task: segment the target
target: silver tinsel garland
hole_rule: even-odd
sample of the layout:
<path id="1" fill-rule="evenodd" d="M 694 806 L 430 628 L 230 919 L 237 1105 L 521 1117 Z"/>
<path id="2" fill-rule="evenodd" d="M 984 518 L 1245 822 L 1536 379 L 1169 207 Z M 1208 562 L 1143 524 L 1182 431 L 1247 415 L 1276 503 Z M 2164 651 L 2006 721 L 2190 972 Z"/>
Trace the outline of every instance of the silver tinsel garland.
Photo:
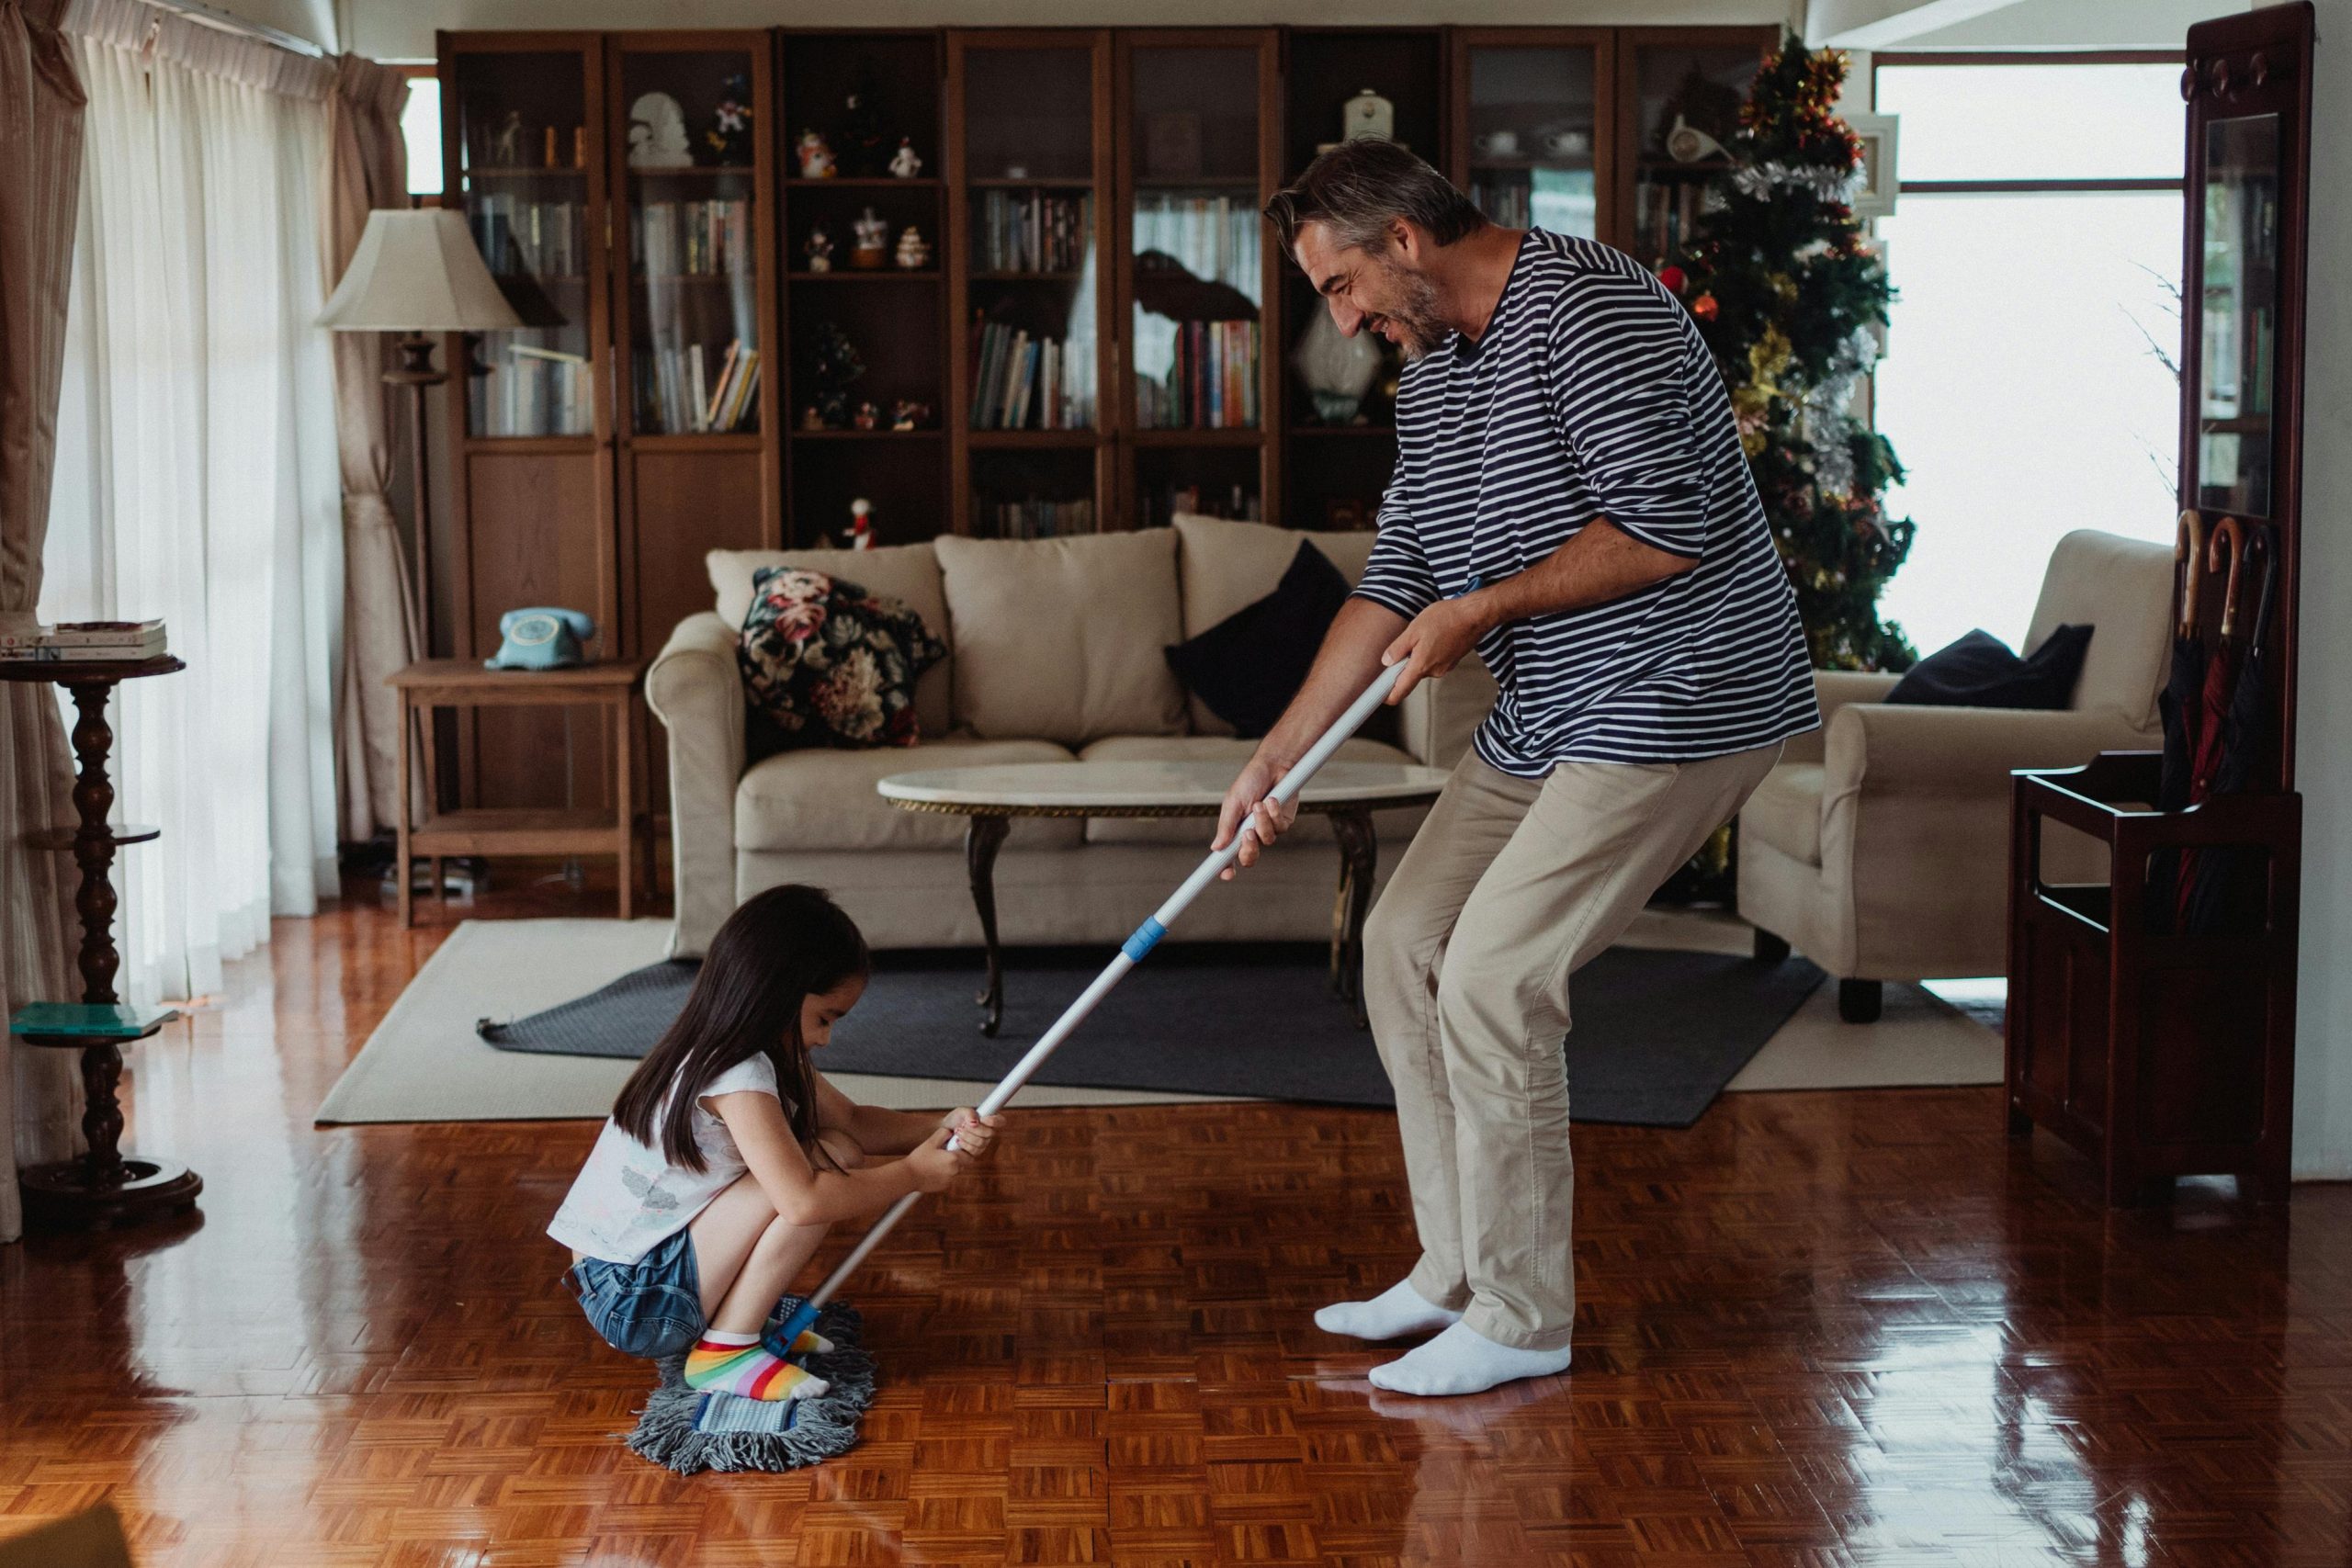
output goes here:
<path id="1" fill-rule="evenodd" d="M 1867 329 L 1859 329 L 1841 344 L 1822 378 L 1807 390 L 1801 403 L 1801 423 L 1810 454 L 1809 467 L 1817 489 L 1825 494 L 1843 496 L 1850 492 L 1856 477 L 1849 439 L 1855 423 L 1847 412 L 1855 383 L 1874 360 L 1876 340 Z"/>
<path id="2" fill-rule="evenodd" d="M 1766 198 L 1776 189 L 1804 189 L 1821 200 L 1846 202 L 1862 175 L 1860 168 L 1839 171 L 1814 165 L 1792 166 L 1773 159 L 1758 163 L 1742 164 L 1730 173 L 1730 184 L 1742 194 L 1755 199 Z"/>

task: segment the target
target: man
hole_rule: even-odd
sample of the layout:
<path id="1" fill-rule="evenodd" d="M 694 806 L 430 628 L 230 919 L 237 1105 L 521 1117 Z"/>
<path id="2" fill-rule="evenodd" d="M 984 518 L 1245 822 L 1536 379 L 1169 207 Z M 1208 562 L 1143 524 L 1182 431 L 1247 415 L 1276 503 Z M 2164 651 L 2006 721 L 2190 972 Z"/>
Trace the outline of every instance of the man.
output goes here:
<path id="1" fill-rule="evenodd" d="M 1397 403 L 1398 458 L 1363 582 L 1334 622 L 1304 687 L 1227 793 L 1216 844 L 1241 831 L 1243 867 L 1295 819 L 1265 798 L 1276 779 L 1386 664 L 1405 663 L 1391 702 L 1477 650 L 1500 694 L 1367 922 L 1365 989 L 1373 1031 L 1396 1097 L 1422 1257 L 1406 1280 L 1375 1298 L 1321 1309 L 1319 1326 L 1367 1339 L 1435 1336 L 1370 1376 L 1382 1388 L 1419 1394 L 1463 1394 L 1568 1367 L 1574 1297 L 1570 1232 L 1573 1178 L 1564 1054 L 1572 973 L 1620 936 L 1657 887 L 1745 803 L 1790 738 L 1820 723 L 1801 627 L 1713 360 L 1682 308 L 1633 259 L 1594 242 L 1494 226 L 1433 169 L 1394 143 L 1360 139 L 1321 155 L 1266 211 L 1343 333 L 1376 331 L 1409 360 Z"/>

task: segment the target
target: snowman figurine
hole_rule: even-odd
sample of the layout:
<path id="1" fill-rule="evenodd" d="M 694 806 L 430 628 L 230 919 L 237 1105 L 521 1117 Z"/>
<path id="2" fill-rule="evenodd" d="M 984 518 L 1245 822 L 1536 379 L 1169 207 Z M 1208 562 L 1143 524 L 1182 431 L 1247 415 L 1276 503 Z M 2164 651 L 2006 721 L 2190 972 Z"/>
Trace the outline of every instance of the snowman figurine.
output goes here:
<path id="1" fill-rule="evenodd" d="M 803 247 L 806 259 L 806 270 L 814 275 L 831 271 L 833 244 L 822 223 L 814 225 Z"/>
<path id="2" fill-rule="evenodd" d="M 872 506 L 869 501 L 859 497 L 851 502 L 852 519 L 847 547 L 854 550 L 867 550 L 874 547 L 874 536 L 871 520 Z"/>
<path id="3" fill-rule="evenodd" d="M 806 179 L 832 178 L 837 173 L 833 155 L 824 137 L 811 128 L 803 131 L 797 144 L 797 152 L 801 178 Z"/>
<path id="4" fill-rule="evenodd" d="M 912 150 L 910 138 L 902 138 L 898 149 L 888 164 L 889 174 L 898 178 L 910 179 L 917 177 L 923 164 L 923 160 Z"/>

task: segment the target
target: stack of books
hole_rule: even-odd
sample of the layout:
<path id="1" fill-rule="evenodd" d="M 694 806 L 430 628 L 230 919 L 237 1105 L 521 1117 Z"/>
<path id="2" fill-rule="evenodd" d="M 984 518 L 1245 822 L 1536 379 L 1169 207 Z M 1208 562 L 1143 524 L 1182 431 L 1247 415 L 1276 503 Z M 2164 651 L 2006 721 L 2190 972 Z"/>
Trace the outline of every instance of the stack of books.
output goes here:
<path id="1" fill-rule="evenodd" d="M 62 623 L 24 632 L 0 631 L 0 660 L 17 662 L 71 662 L 92 661 L 142 662 L 162 657 L 168 651 L 164 624 L 160 618 L 141 621 L 98 621 Z"/>
<path id="2" fill-rule="evenodd" d="M 631 231 L 633 265 L 650 277 L 707 276 L 752 271 L 750 201 L 740 199 L 649 203 L 639 209 Z"/>
<path id="3" fill-rule="evenodd" d="M 641 352 L 638 363 L 639 425 L 642 430 L 673 434 L 733 432 L 747 424 L 756 430 L 758 389 L 762 366 L 761 351 L 744 346 L 738 338 L 722 354 L 697 342 L 680 348 L 656 346 Z"/>
<path id="4" fill-rule="evenodd" d="M 593 417 L 591 366 L 587 355 L 535 342 L 511 341 L 505 345 L 509 360 L 504 374 L 488 378 L 488 388 L 475 405 L 483 427 L 475 433 L 486 436 L 537 436 L 588 434 Z M 551 330 L 535 335 L 553 338 L 559 334 Z"/>
<path id="5" fill-rule="evenodd" d="M 1091 356 L 1071 356 L 1064 341 L 1032 334 L 1001 322 L 979 322 L 971 424 L 975 430 L 1069 429 L 1091 427 L 1093 414 Z"/>
<path id="6" fill-rule="evenodd" d="M 1091 197 L 1058 197 L 990 190 L 984 195 L 978 220 L 982 270 L 989 273 L 1069 273 L 1082 269 L 1091 245 Z"/>
<path id="7" fill-rule="evenodd" d="M 1139 423 L 1146 428 L 1250 428 L 1259 424 L 1258 389 L 1259 328 L 1255 321 L 1194 321 L 1176 323 L 1172 340 L 1173 363 L 1164 378 L 1139 376 L 1136 388 Z"/>
<path id="8" fill-rule="evenodd" d="M 1032 539 L 1092 533 L 1092 502 L 1087 499 L 1057 502 L 1034 499 L 996 502 L 992 508 L 998 536 L 1006 539 Z"/>

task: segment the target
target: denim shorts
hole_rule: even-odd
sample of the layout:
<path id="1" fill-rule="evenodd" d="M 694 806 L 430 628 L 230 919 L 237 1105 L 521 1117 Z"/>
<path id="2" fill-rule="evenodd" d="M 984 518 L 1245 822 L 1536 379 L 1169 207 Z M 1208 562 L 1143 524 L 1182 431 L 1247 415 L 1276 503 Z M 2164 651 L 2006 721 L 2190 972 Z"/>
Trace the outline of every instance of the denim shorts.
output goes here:
<path id="1" fill-rule="evenodd" d="M 585 1257 L 569 1269 L 565 1278 L 595 1331 L 614 1348 L 631 1356 L 653 1359 L 683 1353 L 693 1347 L 706 1325 L 699 1297 L 698 1269 L 689 1233 L 682 1228 L 632 1265 Z"/>

